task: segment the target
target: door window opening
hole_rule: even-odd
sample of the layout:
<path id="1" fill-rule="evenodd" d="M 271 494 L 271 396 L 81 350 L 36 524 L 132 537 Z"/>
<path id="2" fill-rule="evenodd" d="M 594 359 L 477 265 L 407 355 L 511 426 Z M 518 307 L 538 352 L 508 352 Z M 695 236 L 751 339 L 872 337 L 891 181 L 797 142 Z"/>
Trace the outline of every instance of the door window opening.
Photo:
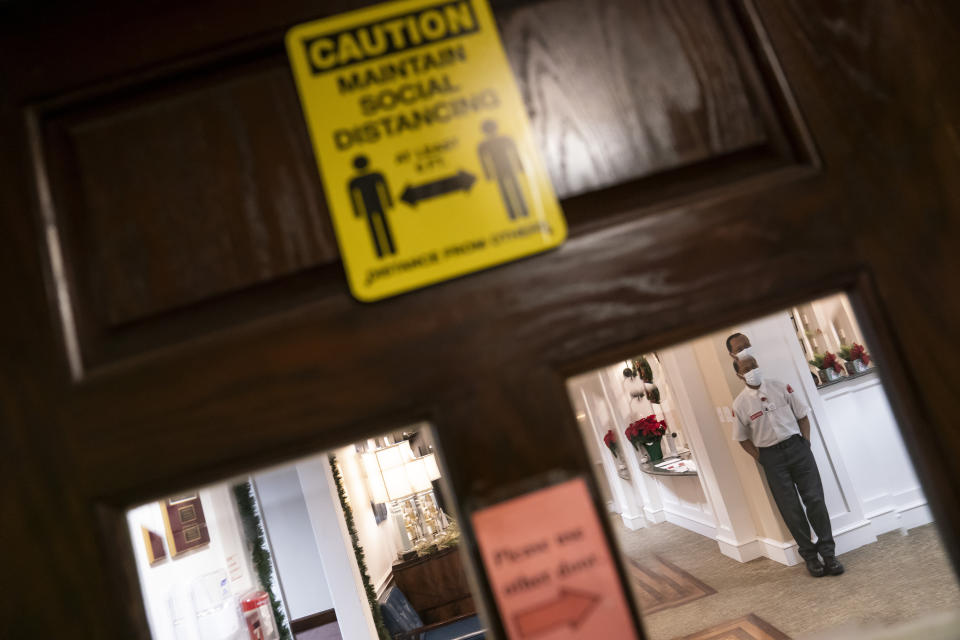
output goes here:
<path id="1" fill-rule="evenodd" d="M 960 592 L 914 467 L 923 464 L 908 453 L 881 381 L 884 362 L 875 360 L 846 294 L 834 294 L 663 349 L 627 357 L 567 380 L 570 401 L 618 540 L 620 554 L 649 638 L 712 637 L 726 633 L 755 637 L 879 637 L 892 629 L 911 634 L 960 629 Z"/>
<path id="2" fill-rule="evenodd" d="M 478 613 L 459 547 L 459 527 L 448 505 L 436 443 L 429 424 L 419 423 L 395 432 L 131 508 L 126 515 L 147 620 L 153 640 L 308 640 L 417 638 L 482 640 L 487 633 Z"/>

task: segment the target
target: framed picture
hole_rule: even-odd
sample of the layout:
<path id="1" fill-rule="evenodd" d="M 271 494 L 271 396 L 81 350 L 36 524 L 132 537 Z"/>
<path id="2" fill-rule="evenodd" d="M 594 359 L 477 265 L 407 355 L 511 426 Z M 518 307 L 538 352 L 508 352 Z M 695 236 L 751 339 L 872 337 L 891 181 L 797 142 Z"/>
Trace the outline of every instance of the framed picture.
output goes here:
<path id="1" fill-rule="evenodd" d="M 161 506 L 166 532 L 166 536 L 171 557 L 175 557 L 186 552 L 205 546 L 210 542 L 210 538 L 201 502 L 198 494 L 187 494 L 166 499 L 161 501 Z"/>
<path id="2" fill-rule="evenodd" d="M 388 515 L 387 507 L 385 503 L 375 503 L 371 501 L 371 508 L 373 511 L 375 517 L 375 521 L 378 525 L 387 519 L 387 513 Z"/>
<path id="3" fill-rule="evenodd" d="M 149 564 L 152 566 L 166 559 L 167 555 L 162 536 L 141 525 L 141 530 Z"/>

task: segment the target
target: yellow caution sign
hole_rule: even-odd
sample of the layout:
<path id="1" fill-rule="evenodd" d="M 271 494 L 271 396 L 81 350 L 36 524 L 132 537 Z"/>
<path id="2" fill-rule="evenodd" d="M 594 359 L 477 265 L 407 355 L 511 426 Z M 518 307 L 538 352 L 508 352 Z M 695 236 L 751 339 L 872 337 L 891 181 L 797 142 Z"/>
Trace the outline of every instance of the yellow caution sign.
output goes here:
<path id="1" fill-rule="evenodd" d="M 542 251 L 562 243 L 567 226 L 536 148 L 524 107 L 499 38 L 493 16 L 485 0 L 411 0 L 385 4 L 297 26 L 287 34 L 286 43 L 351 290 L 359 300 L 373 301 Z"/>

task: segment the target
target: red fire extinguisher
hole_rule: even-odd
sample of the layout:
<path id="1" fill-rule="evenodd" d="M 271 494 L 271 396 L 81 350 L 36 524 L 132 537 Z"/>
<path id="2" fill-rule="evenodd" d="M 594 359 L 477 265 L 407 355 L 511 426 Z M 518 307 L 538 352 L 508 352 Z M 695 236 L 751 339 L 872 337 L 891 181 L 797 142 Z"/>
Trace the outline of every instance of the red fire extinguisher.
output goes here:
<path id="1" fill-rule="evenodd" d="M 268 594 L 264 591 L 252 591 L 241 600 L 241 606 L 246 622 L 251 640 L 279 640 L 279 635 L 273 618 Z"/>

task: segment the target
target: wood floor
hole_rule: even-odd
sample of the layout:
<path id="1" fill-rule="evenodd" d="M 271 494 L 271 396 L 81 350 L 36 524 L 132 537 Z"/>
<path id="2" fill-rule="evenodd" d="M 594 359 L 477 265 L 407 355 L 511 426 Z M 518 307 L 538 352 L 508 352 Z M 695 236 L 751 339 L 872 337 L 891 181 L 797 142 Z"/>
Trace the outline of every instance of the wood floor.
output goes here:
<path id="1" fill-rule="evenodd" d="M 661 557 L 658 556 L 642 563 L 630 559 L 630 574 L 637 587 L 636 591 L 641 611 L 644 615 L 649 615 L 663 610 L 682 605 L 697 599 L 714 594 L 716 590 Z"/>
<path id="2" fill-rule="evenodd" d="M 754 614 L 748 615 L 734 620 L 730 620 L 686 636 L 680 640 L 791 640 L 788 636 Z"/>
<path id="3" fill-rule="evenodd" d="M 630 574 L 635 584 L 640 608 L 644 616 L 685 604 L 716 593 L 715 589 L 661 557 L 656 556 L 642 562 L 630 559 Z M 681 640 L 790 640 L 788 636 L 761 618 L 752 613 L 743 617 L 721 623 L 686 636 Z"/>

